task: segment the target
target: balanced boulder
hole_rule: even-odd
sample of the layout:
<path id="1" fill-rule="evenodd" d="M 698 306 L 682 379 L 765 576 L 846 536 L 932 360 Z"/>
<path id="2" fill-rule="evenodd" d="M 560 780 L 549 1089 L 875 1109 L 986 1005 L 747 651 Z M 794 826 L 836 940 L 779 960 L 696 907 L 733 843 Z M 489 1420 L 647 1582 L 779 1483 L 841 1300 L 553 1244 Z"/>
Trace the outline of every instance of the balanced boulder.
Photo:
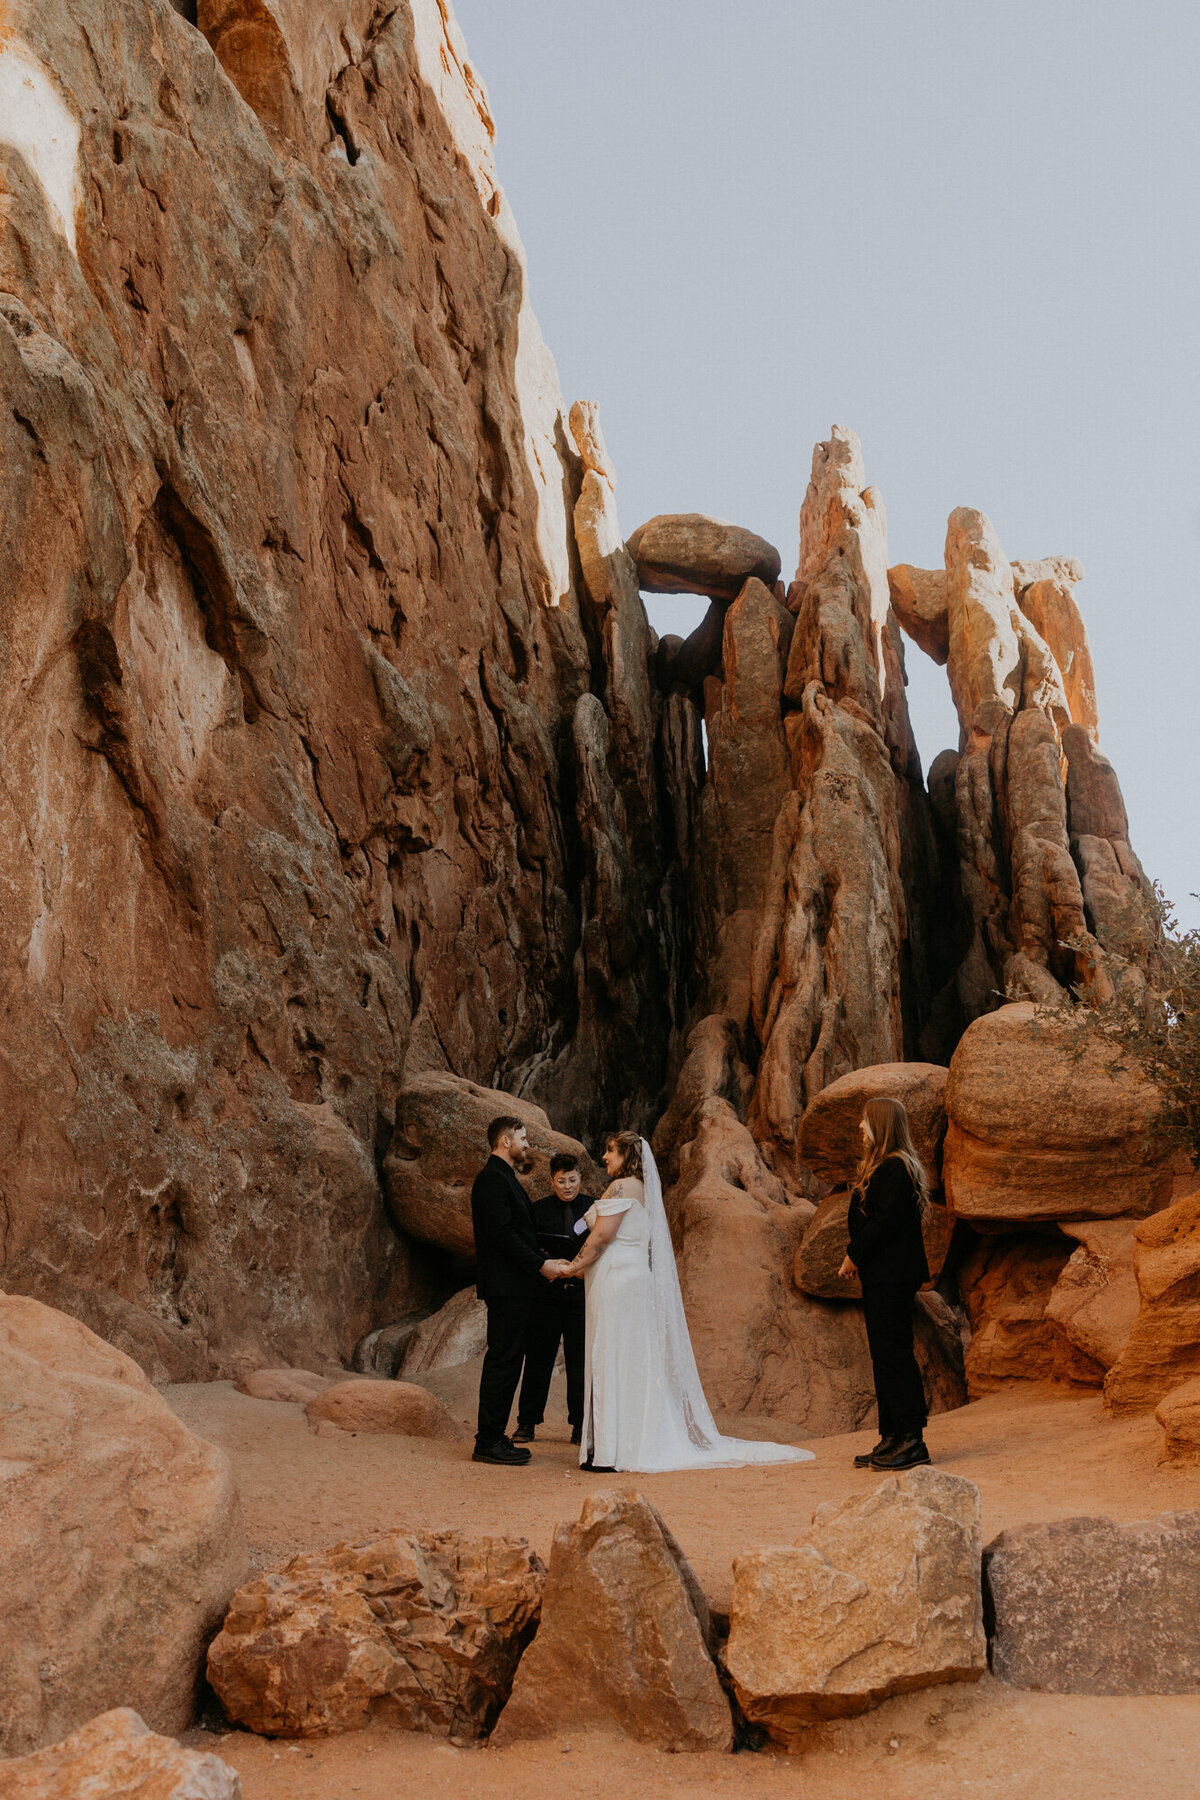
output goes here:
<path id="1" fill-rule="evenodd" d="M 701 513 L 676 515 L 658 515 L 636 529 L 625 545 L 636 565 L 639 584 L 644 591 L 659 593 L 693 593 L 724 601 L 734 601 L 747 579 L 756 578 L 771 588 L 781 575 L 781 554 L 764 539 L 747 530 Z"/>
<path id="2" fill-rule="evenodd" d="M 1149 1521 L 1123 1526 L 1107 1518 L 1072 1518 L 1005 1531 L 987 1547 L 984 1563 L 993 1674 L 1013 1686 L 1062 1693 L 1110 1695 L 1200 1693 L 1200 1511 L 1167 1513 Z"/>
<path id="3" fill-rule="evenodd" d="M 1116 1048 L 1070 1023 L 1036 1015 L 1032 1002 L 1016 1002 L 975 1020 L 955 1048 L 946 1089 L 948 1126 L 943 1156 L 943 1178 L 948 1199 L 957 1216 L 990 1223 L 1093 1219 L 1152 1213 L 1170 1199 L 1173 1177 L 1170 1165 L 1149 1134 L 1159 1103 L 1152 1085 L 1119 1066 Z"/>
<path id="4" fill-rule="evenodd" d="M 538 1633 L 518 1668 L 512 1695 L 491 1740 L 500 1745 L 548 1735 L 565 1726 L 615 1728 L 629 1737 L 667 1751 L 729 1750 L 733 1743 L 732 1717 L 712 1656 L 712 1629 L 707 1604 L 683 1553 L 654 1507 L 634 1490 L 591 1495 L 576 1523 L 560 1525 L 555 1534 Z"/>
<path id="5" fill-rule="evenodd" d="M 239 1589 L 208 1655 L 208 1678 L 230 1720 L 262 1735 L 298 1738 L 359 1729 L 379 1710 L 400 1727 L 446 1736 L 484 1736 L 508 1696 L 514 1670 L 538 1618 L 545 1568 L 523 1540 L 445 1533 L 397 1534 L 295 1557 L 279 1572 L 263 1575 Z"/>
<path id="6" fill-rule="evenodd" d="M 943 1682 L 979 1679 L 987 1665 L 980 1585 L 980 1496 L 972 1483 L 924 1467 L 885 1481 L 873 1494 L 819 1507 L 809 1531 L 795 1546 L 753 1551 L 734 1560 L 730 1634 L 724 1661 L 746 1718 L 783 1744 L 794 1745 L 812 1722 L 862 1713 L 886 1697 Z"/>
<path id="7" fill-rule="evenodd" d="M 0 1558 L 4 1627 L 0 1634 L 0 1753 L 15 1755 L 56 1742 L 113 1705 L 133 1705 L 153 1728 L 174 1733 L 192 1723 L 207 1642 L 247 1565 L 237 1494 L 226 1455 L 192 1434 L 161 1399 L 136 1364 L 74 1320 L 29 1298 L 0 1294 L 0 1462 L 4 1487 Z"/>
<path id="8" fill-rule="evenodd" d="M 240 1800 L 242 1789 L 238 1773 L 215 1755 L 188 1750 L 171 1738 L 153 1734 L 134 1710 L 120 1707 L 99 1716 L 58 1744 L 0 1766 L 0 1791 L 6 1800 Z"/>

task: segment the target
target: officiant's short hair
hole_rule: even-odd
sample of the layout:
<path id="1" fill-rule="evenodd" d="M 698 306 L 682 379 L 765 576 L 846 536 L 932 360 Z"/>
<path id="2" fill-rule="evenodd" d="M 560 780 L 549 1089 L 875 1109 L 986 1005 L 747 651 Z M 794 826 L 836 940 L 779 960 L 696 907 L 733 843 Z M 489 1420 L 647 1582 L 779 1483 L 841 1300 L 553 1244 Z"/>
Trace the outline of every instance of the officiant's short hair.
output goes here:
<path id="1" fill-rule="evenodd" d="M 578 1158 L 571 1153 L 562 1152 L 553 1154 L 550 1160 L 549 1169 L 552 1176 L 557 1173 L 569 1171 L 577 1171 L 579 1166 Z"/>
<path id="2" fill-rule="evenodd" d="M 490 1149 L 494 1150 L 501 1137 L 508 1133 L 523 1129 L 527 1129 L 525 1121 L 514 1116 L 506 1115 L 493 1119 L 487 1129 L 487 1141 Z"/>

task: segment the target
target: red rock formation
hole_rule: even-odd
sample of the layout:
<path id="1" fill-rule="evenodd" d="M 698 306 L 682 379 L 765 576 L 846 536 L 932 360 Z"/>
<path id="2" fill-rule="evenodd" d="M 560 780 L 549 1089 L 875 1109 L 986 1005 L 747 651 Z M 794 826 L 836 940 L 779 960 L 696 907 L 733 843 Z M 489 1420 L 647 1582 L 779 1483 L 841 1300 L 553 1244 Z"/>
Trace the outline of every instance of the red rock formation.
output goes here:
<path id="1" fill-rule="evenodd" d="M 578 1124 L 640 1105 L 660 1086 L 672 1000 L 657 960 L 675 941 L 656 913 L 663 868 L 628 851 L 627 833 L 649 834 L 650 638 L 634 591 L 607 637 L 582 582 L 568 518 L 582 473 L 528 298 L 521 246 L 492 164 L 487 104 L 448 9 L 419 0 L 382 12 L 360 0 L 202 0 L 193 26 L 170 5 L 16 0 L 5 27 L 42 68 L 79 134 L 78 195 L 67 217 L 22 157 L 10 154 L 0 250 L 0 438 L 6 776 L 0 793 L 5 1094 L 0 1130 L 7 1286 L 55 1297 L 120 1340 L 155 1373 L 177 1377 L 348 1351 L 369 1326 L 444 1297 L 442 1274 L 386 1222 L 377 1171 L 401 1080 L 431 1069 L 526 1090 Z M 617 1030 L 640 973 L 649 1001 L 629 1029 Z"/>

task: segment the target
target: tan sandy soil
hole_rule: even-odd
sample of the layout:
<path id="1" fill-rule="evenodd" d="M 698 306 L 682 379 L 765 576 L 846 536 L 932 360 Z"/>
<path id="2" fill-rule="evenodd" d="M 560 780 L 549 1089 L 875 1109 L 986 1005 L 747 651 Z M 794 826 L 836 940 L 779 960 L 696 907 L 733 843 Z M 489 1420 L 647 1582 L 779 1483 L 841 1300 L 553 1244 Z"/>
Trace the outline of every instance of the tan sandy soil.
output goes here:
<path id="1" fill-rule="evenodd" d="M 576 1737 L 507 1751 L 467 1750 L 380 1728 L 346 1738 L 290 1746 L 232 1732 L 215 1746 L 243 1774 L 246 1800 L 391 1800 L 404 1794 L 569 1800 L 582 1795 L 730 1795 L 949 1800 L 996 1796 L 1088 1800 L 1200 1796 L 1200 1698 L 1090 1699 L 1018 1693 L 986 1679 L 978 1687 L 948 1686 L 889 1702 L 864 1718 L 821 1730 L 800 1760 L 768 1752 L 730 1757 L 671 1757 L 595 1737 Z M 248 1399 L 225 1383 L 167 1387 L 165 1395 L 188 1425 L 227 1449 L 234 1462 L 255 1563 L 272 1564 L 295 1552 L 402 1526 L 523 1535 L 545 1556 L 557 1522 L 577 1515 L 585 1494 L 602 1485 L 636 1485 L 662 1510 L 718 1609 L 727 1606 L 732 1557 L 745 1548 L 792 1540 L 820 1501 L 870 1490 L 880 1477 L 849 1466 L 872 1433 L 811 1441 L 817 1459 L 799 1466 L 629 1477 L 583 1475 L 562 1422 L 546 1426 L 528 1468 L 509 1470 L 470 1463 L 470 1440 L 455 1444 L 377 1436 L 316 1437 L 298 1406 Z M 1162 1435 L 1151 1416 L 1111 1422 L 1094 1393 L 1028 1385 L 996 1394 L 932 1421 L 927 1439 L 940 1467 L 973 1480 L 982 1492 L 985 1541 L 1009 1525 L 1085 1512 L 1129 1520 L 1200 1504 L 1200 1472 L 1160 1466 Z M 459 1418 L 470 1419 L 473 1368 L 427 1378 Z M 726 1421 L 742 1435 L 787 1435 L 762 1421 Z M 553 1422 L 563 1419 L 560 1373 L 551 1402 Z"/>

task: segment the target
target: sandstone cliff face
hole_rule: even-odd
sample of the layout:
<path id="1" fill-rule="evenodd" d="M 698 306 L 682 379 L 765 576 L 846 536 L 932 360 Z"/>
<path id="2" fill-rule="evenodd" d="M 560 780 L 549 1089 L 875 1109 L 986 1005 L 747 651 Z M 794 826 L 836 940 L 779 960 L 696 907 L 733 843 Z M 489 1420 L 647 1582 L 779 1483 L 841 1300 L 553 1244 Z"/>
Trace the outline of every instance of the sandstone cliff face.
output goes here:
<path id="1" fill-rule="evenodd" d="M 371 1320 L 441 1297 L 440 1273 L 385 1224 L 377 1176 L 401 1076 L 435 1068 L 529 1092 L 573 1124 L 658 1088 L 668 1020 L 659 1006 L 637 1020 L 638 1055 L 588 1019 L 622 1011 L 635 956 L 655 997 L 658 934 L 624 837 L 657 832 L 645 791 L 648 629 L 625 595 L 612 633 L 581 579 L 569 523 L 583 474 L 529 302 L 520 243 L 492 164 L 487 103 L 447 9 L 427 0 L 385 9 L 364 0 L 202 0 L 196 9 L 27 0 L 8 9 L 1 54 L 21 57 L 60 112 L 0 132 L 6 202 L 0 238 L 0 617 L 5 748 L 1 835 L 4 1105 L 0 1122 L 5 1284 L 67 1303 L 165 1375 L 224 1370 L 269 1351 L 286 1362 L 347 1350 Z M 79 144 L 63 178 L 45 136 L 53 128 Z M 612 944 L 623 908 L 630 942 Z"/>

